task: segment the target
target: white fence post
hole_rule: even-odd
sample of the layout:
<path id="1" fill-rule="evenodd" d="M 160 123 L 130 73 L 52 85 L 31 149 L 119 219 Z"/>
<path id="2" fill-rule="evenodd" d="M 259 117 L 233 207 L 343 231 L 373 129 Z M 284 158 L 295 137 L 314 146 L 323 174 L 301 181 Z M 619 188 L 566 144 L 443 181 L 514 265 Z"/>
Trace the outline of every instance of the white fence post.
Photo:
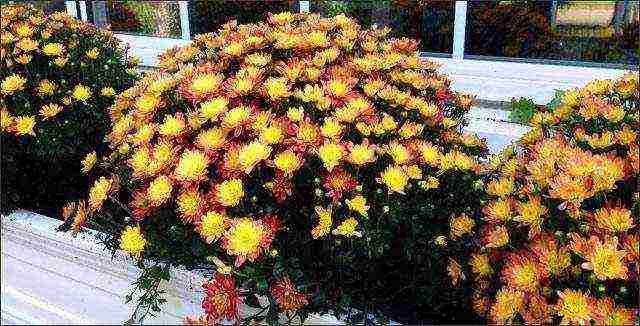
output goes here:
<path id="1" fill-rule="evenodd" d="M 66 8 L 66 12 L 71 16 L 75 18 L 77 18 L 77 12 L 76 1 L 65 1 Z"/>
<path id="2" fill-rule="evenodd" d="M 463 59 L 464 57 L 465 35 L 466 31 L 467 15 L 467 1 L 456 0 L 455 5 L 454 33 L 453 38 L 453 50 L 452 57 L 455 59 Z"/>
<path id="3" fill-rule="evenodd" d="M 79 1 L 80 16 L 81 20 L 85 22 L 88 20 L 87 11 L 86 1 Z"/>
<path id="4" fill-rule="evenodd" d="M 191 40 L 190 31 L 189 18 L 188 1 L 178 1 L 180 18 L 181 36 L 181 38 L 185 40 Z"/>
<path id="5" fill-rule="evenodd" d="M 310 9 L 310 2 L 307 0 L 303 0 L 299 1 L 299 12 L 302 13 L 308 13 Z"/>

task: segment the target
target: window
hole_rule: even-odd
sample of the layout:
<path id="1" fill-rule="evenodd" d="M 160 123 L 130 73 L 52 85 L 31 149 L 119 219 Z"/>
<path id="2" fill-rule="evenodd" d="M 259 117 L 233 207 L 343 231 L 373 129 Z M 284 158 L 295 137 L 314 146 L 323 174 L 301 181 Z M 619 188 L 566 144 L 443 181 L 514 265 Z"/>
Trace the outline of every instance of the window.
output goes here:
<path id="1" fill-rule="evenodd" d="M 87 12 L 88 20 L 93 22 L 97 26 L 110 29 L 115 32 L 126 34 L 171 38 L 181 38 L 180 12 L 177 1 L 116 1 L 108 0 L 106 1 L 87 1 Z"/>
<path id="2" fill-rule="evenodd" d="M 297 5 L 298 1 L 288 0 L 268 0 L 246 1 L 218 0 L 212 0 L 210 1 L 189 1 L 189 23 L 192 36 L 204 33 L 217 31 L 222 24 L 235 19 L 240 23 L 253 23 L 263 20 L 268 12 L 276 13 L 286 11 L 297 11 Z"/>
<path id="3" fill-rule="evenodd" d="M 569 1 L 565 0 L 549 1 L 497 1 L 470 1 L 468 6 L 465 45 L 465 54 L 515 58 L 560 60 L 637 65 L 640 58 L 638 5 L 638 1 Z"/>
<path id="4" fill-rule="evenodd" d="M 442 0 L 363 0 L 345 1 L 317 0 L 310 3 L 310 11 L 319 13 L 325 16 L 333 16 L 343 13 L 357 19 L 362 26 L 368 27 L 374 24 L 391 27 L 395 36 L 402 36 L 414 38 L 420 40 L 421 50 L 425 52 L 437 52 L 450 54 L 452 52 L 454 15 L 454 1 Z"/>
<path id="5" fill-rule="evenodd" d="M 48 14 L 59 11 L 65 12 L 66 10 L 65 0 L 60 0 L 48 1 L 40 0 L 38 1 L 27 1 L 25 2 L 29 3 L 42 10 L 47 14 Z"/>

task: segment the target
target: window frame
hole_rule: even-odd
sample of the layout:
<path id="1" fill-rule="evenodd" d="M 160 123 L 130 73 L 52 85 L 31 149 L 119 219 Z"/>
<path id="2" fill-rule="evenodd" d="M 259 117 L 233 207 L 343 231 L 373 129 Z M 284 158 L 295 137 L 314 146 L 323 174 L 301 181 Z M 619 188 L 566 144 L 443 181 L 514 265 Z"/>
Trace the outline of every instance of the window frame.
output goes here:
<path id="1" fill-rule="evenodd" d="M 421 57 L 440 63 L 443 71 L 449 73 L 454 89 L 477 94 L 479 98 L 492 101 L 508 101 L 515 96 L 532 97 L 537 104 L 546 104 L 553 95 L 555 89 L 561 89 L 584 86 L 588 80 L 596 78 L 617 78 L 630 70 L 638 71 L 639 67 L 622 64 L 599 63 L 591 62 L 481 56 L 464 54 L 468 5 L 468 0 L 455 0 L 453 48 L 451 53 L 438 53 L 420 52 Z M 141 58 L 143 66 L 152 67 L 157 66 L 157 56 L 167 49 L 188 44 L 191 38 L 190 33 L 188 11 L 189 1 L 178 0 L 182 38 L 166 38 L 113 33 L 122 41 L 128 43 L 133 54 Z M 66 1 L 68 14 L 87 21 L 86 1 Z M 300 12 L 309 12 L 310 0 L 299 0 L 298 5 Z"/>

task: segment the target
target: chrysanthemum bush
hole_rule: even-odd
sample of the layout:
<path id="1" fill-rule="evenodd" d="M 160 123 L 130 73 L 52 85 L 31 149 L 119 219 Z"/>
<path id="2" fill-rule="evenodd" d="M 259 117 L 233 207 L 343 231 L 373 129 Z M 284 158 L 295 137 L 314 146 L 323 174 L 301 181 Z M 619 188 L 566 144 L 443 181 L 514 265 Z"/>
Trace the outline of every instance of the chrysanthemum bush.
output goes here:
<path id="1" fill-rule="evenodd" d="M 450 232 L 457 240 L 450 245 L 463 253 L 450 261 L 449 270 L 456 284 L 473 288 L 473 308 L 480 314 L 497 323 L 519 322 L 534 323 L 561 322 L 576 324 L 623 325 L 638 324 L 638 280 L 640 253 L 638 231 L 640 200 L 638 193 L 639 164 L 638 131 L 640 127 L 638 75 L 629 75 L 617 80 L 594 80 L 582 89 L 572 89 L 565 92 L 560 103 L 551 109 L 535 114 L 531 121 L 534 127 L 516 146 L 508 149 L 493 160 L 486 188 L 489 199 L 484 205 L 482 220 L 455 221 Z"/>
<path id="2" fill-rule="evenodd" d="M 126 50 L 111 33 L 72 18 L 65 13 L 60 12 L 47 15 L 29 5 L 2 5 L 0 41 L 0 59 L 2 66 L 0 73 L 0 122 L 2 142 L 2 211 L 17 207 L 44 210 L 48 213 L 59 211 L 58 203 L 80 195 L 88 189 L 86 179 L 80 172 L 80 162 L 84 156 L 99 148 L 108 129 L 109 120 L 107 108 L 111 105 L 116 94 L 132 85 L 135 78 L 135 62 L 126 57 Z"/>
<path id="3" fill-rule="evenodd" d="M 375 28 L 364 30 L 353 20 L 344 16 L 322 18 L 316 14 L 270 14 L 266 22 L 241 26 L 231 21 L 217 33 L 200 35 L 187 47 L 173 49 L 161 57 L 162 70 L 149 74 L 118 97 L 110 112 L 113 126 L 108 138 L 112 152 L 97 163 L 102 170 L 86 200 L 69 205 L 64 212 L 76 230 L 87 221 L 110 236 L 104 240 L 113 250 L 119 248 L 139 259 L 146 269 L 170 265 L 215 272 L 203 286 L 206 295 L 202 304 L 205 321 L 265 319 L 276 324 L 278 315 L 304 318 L 311 312 L 328 312 L 343 316 L 350 307 L 369 314 L 414 322 L 464 319 L 463 290 L 450 291 L 441 248 L 451 217 L 470 216 L 479 210 L 479 156 L 486 152 L 486 144 L 474 136 L 460 133 L 473 98 L 450 91 L 448 78 L 437 73 L 433 64 L 418 57 L 416 40 L 387 38 L 388 29 Z M 239 317 L 241 304 L 257 307 L 264 315 Z M 150 300 L 139 303 L 148 308 L 158 303 Z M 363 314 L 345 318 L 362 319 Z"/>

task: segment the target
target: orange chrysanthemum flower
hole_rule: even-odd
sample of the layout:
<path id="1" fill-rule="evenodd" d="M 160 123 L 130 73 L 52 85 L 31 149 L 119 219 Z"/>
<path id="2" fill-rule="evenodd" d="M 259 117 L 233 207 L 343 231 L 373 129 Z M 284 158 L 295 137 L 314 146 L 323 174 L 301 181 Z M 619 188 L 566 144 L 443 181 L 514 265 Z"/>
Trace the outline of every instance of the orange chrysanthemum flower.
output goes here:
<path id="1" fill-rule="evenodd" d="M 295 311 L 302 308 L 308 304 L 308 300 L 307 295 L 298 291 L 295 287 L 291 281 L 289 277 L 285 276 L 272 285 L 270 289 L 271 293 L 275 298 L 278 305 L 282 311 Z"/>

